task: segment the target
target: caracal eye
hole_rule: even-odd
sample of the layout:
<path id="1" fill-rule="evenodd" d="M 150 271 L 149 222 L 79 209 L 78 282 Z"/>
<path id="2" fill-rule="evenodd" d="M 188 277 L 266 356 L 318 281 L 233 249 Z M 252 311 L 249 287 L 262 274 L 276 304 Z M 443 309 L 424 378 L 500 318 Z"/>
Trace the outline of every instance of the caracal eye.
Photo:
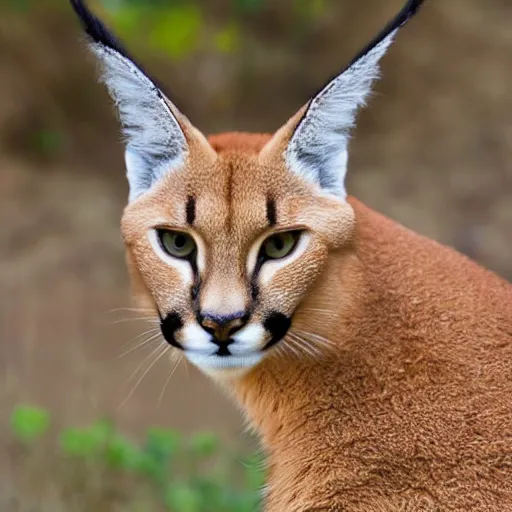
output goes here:
<path id="1" fill-rule="evenodd" d="M 187 258 L 195 252 L 196 245 L 192 237 L 185 233 L 176 231 L 164 230 L 159 230 L 158 234 L 161 246 L 170 256 L 177 258 L 183 259 Z"/>
<path id="2" fill-rule="evenodd" d="M 268 238 L 264 243 L 262 248 L 263 256 L 268 259 L 281 259 L 287 256 L 295 249 L 298 240 L 300 236 L 300 232 L 284 232 L 275 234 Z"/>

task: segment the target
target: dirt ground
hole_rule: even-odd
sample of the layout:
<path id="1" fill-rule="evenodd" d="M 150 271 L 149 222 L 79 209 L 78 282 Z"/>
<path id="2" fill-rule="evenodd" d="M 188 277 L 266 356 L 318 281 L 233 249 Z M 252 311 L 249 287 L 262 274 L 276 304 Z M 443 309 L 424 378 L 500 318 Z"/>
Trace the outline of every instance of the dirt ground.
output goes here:
<path id="1" fill-rule="evenodd" d="M 49 407 L 61 422 L 77 424 L 105 414 L 113 415 L 125 430 L 136 433 L 153 423 L 192 430 L 210 428 L 229 439 L 243 439 L 243 421 L 237 409 L 206 379 L 182 363 L 159 399 L 172 367 L 164 357 L 150 369 L 132 396 L 128 396 L 139 377 L 126 381 L 156 346 L 151 344 L 120 358 L 121 354 L 138 342 L 132 339 L 148 328 L 143 322 L 127 321 L 138 314 L 115 309 L 131 307 L 118 221 L 127 195 L 116 123 L 105 93 L 93 80 L 93 70 L 77 40 L 78 28 L 69 12 L 56 16 L 39 11 L 31 15 L 9 14 L 0 17 L 0 263 L 0 313 L 1 417 L 5 419 L 13 405 L 22 401 Z M 430 0 L 419 17 L 401 35 L 383 63 L 384 77 L 368 110 L 362 116 L 352 148 L 349 190 L 369 205 L 420 232 L 455 247 L 512 280 L 512 22 L 512 4 L 507 0 Z M 300 42 L 283 37 L 287 19 L 277 7 L 248 28 L 249 43 L 241 56 L 204 54 L 170 65 L 154 54 L 147 59 L 160 77 L 170 85 L 180 106 L 206 133 L 229 129 L 274 130 L 367 40 L 402 2 L 369 0 L 363 5 L 349 0 L 335 5 Z M 49 154 L 34 146 L 33 137 L 43 130 L 59 133 L 62 139 L 58 151 Z"/>

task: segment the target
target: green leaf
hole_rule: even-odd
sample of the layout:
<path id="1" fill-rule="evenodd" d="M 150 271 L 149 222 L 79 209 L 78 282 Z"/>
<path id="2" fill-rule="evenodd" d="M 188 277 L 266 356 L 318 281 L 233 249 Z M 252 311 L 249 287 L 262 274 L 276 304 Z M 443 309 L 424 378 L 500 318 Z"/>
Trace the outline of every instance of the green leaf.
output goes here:
<path id="1" fill-rule="evenodd" d="M 111 18 L 117 33 L 124 37 L 129 38 L 133 36 L 133 34 L 137 34 L 140 22 L 141 15 L 141 11 L 140 7 L 127 5 L 123 5 L 123 7 L 108 13 L 107 19 Z"/>
<path id="2" fill-rule="evenodd" d="M 154 24 L 149 35 L 149 44 L 156 50 L 163 51 L 175 59 L 179 59 L 195 50 L 198 43 L 203 23 L 201 10 L 197 6 L 191 5 L 178 5 L 171 8 L 159 10 L 154 20 Z"/>
<path id="3" fill-rule="evenodd" d="M 189 485 L 180 482 L 176 482 L 169 487 L 166 494 L 165 501 L 166 506 L 173 512 L 201 512 L 204 510 L 203 506 L 203 501 L 200 494 Z"/>
<path id="4" fill-rule="evenodd" d="M 105 443 L 114 435 L 115 431 L 114 424 L 113 426 L 112 422 L 106 419 L 102 419 L 93 424 L 92 426 L 87 429 L 97 440 L 98 444 Z"/>
<path id="5" fill-rule="evenodd" d="M 147 436 L 143 451 L 138 462 L 137 471 L 144 475 L 149 476 L 161 484 L 168 476 L 169 468 L 169 464 L 178 453 L 183 442 L 182 436 L 179 432 L 171 430 L 156 428 L 152 428 L 147 431 Z"/>
<path id="6" fill-rule="evenodd" d="M 177 431 L 159 428 L 150 428 L 148 430 L 145 448 L 145 452 L 158 458 L 168 458 L 174 455 L 179 451 L 180 447 L 183 443 L 183 437 L 181 433 Z"/>
<path id="7" fill-rule="evenodd" d="M 214 455 L 217 451 L 219 447 L 219 438 L 212 433 L 208 432 L 201 432 L 192 436 L 189 441 L 189 446 L 192 451 L 197 455 L 201 457 L 208 457 Z"/>
<path id="8" fill-rule="evenodd" d="M 60 443 L 63 450 L 67 455 L 86 458 L 96 454 L 99 450 L 99 446 L 97 440 L 89 431 L 71 428 L 63 431 L 60 437 Z"/>
<path id="9" fill-rule="evenodd" d="M 48 412 L 39 408 L 27 406 L 17 406 L 11 414 L 10 422 L 13 433 L 19 440 L 25 443 L 32 443 L 38 438 L 44 435 L 48 430 L 50 426 L 50 416 Z"/>
<path id="10" fill-rule="evenodd" d="M 104 449 L 113 433 L 113 426 L 108 420 L 100 420 L 89 428 L 85 429 L 70 428 L 63 431 L 60 437 L 60 441 L 61 447 L 66 454 L 74 456 L 87 458 L 98 455 L 102 449 Z"/>
<path id="11" fill-rule="evenodd" d="M 198 477 L 200 478 L 194 479 L 194 486 L 196 490 L 202 497 L 204 502 L 208 504 L 209 510 L 224 510 L 226 499 L 226 491 L 224 486 L 217 482 L 215 482 L 210 478 Z"/>
<path id="12" fill-rule="evenodd" d="M 153 479 L 156 483 L 160 483 L 164 482 L 167 477 L 167 466 L 158 461 L 153 457 L 145 453 L 139 453 L 135 469 L 140 475 Z"/>
<path id="13" fill-rule="evenodd" d="M 236 22 L 232 22 L 226 27 L 217 33 L 214 37 L 214 43 L 216 47 L 220 52 L 225 53 L 233 53 L 240 45 L 240 27 Z"/>
<path id="14" fill-rule="evenodd" d="M 139 468 L 141 455 L 139 450 L 125 438 L 119 435 L 117 435 L 111 439 L 105 449 L 104 454 L 105 462 L 111 467 L 117 469 L 122 469 L 128 471 L 134 471 Z"/>

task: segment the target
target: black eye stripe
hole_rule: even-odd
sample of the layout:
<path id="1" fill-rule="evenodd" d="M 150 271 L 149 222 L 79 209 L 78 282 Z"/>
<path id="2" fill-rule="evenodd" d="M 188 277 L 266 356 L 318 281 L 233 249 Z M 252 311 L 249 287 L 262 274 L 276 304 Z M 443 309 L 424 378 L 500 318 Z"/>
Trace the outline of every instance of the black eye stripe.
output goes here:
<path id="1" fill-rule="evenodd" d="M 187 201 L 186 208 L 186 217 L 187 223 L 192 226 L 194 222 L 196 217 L 196 200 L 193 196 L 189 196 Z"/>
<path id="2" fill-rule="evenodd" d="M 276 205 L 275 200 L 274 200 L 270 198 L 267 201 L 267 218 L 268 222 L 271 227 L 276 225 L 277 223 L 277 216 Z"/>
<path id="3" fill-rule="evenodd" d="M 258 300 L 259 296 L 259 287 L 256 281 L 256 274 L 251 281 L 251 297 L 254 302 L 255 302 Z"/>

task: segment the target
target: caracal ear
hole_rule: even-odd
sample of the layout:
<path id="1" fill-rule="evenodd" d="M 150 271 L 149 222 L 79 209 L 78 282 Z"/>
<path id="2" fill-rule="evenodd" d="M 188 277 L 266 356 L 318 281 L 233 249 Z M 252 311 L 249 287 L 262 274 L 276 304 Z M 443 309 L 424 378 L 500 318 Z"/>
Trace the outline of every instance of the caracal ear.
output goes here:
<path id="1" fill-rule="evenodd" d="M 80 20 L 89 38 L 90 47 L 102 65 L 102 80 L 106 85 L 117 107 L 124 134 L 126 147 L 125 159 L 130 190 L 130 203 L 146 192 L 164 175 L 182 166 L 193 144 L 198 142 L 200 147 L 214 153 L 205 138 L 176 108 L 156 84 L 128 54 L 122 46 L 97 17 L 93 15 L 82 0 L 71 0 L 72 5 Z"/>
<path id="2" fill-rule="evenodd" d="M 344 183 L 348 159 L 348 146 L 351 130 L 354 126 L 357 113 L 360 107 L 364 106 L 374 81 L 379 76 L 379 62 L 391 44 L 397 32 L 418 10 L 424 0 L 409 0 L 401 11 L 364 50 L 359 53 L 345 70 L 333 79 L 279 130 L 263 150 L 261 156 L 268 157 L 276 151 L 285 158 L 287 168 L 310 182 L 317 184 L 327 192 L 332 193 L 342 198 L 347 197 Z"/>

